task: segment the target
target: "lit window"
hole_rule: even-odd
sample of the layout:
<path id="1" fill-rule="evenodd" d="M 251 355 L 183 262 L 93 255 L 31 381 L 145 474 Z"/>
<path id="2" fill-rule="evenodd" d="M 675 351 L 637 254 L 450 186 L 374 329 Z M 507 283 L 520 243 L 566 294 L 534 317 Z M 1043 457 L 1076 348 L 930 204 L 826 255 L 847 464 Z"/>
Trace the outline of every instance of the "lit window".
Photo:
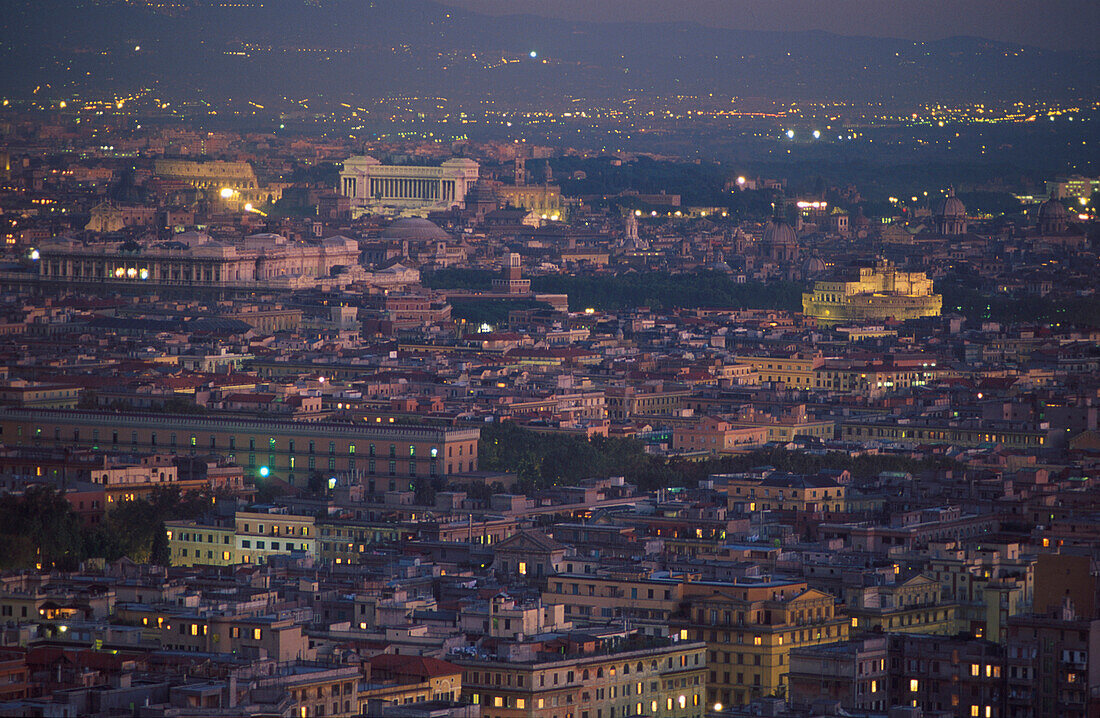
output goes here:
<path id="1" fill-rule="evenodd" d="M 911 679 L 909 682 L 909 692 L 917 692 L 919 689 L 919 681 L 916 679 Z"/>
<path id="2" fill-rule="evenodd" d="M 254 628 L 253 631 L 252 635 L 254 640 L 260 640 L 262 636 L 262 632 L 260 628 Z"/>

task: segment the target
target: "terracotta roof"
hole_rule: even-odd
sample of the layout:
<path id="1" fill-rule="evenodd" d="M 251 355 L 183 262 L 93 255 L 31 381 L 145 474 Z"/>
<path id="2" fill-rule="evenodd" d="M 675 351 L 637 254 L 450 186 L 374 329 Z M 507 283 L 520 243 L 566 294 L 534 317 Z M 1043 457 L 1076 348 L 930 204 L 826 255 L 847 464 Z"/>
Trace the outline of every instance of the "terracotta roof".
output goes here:
<path id="1" fill-rule="evenodd" d="M 382 671 L 397 674 L 428 678 L 462 673 L 462 668 L 454 664 L 434 658 L 422 656 L 411 656 L 387 654 L 380 654 L 369 658 L 368 661 L 373 671 Z"/>

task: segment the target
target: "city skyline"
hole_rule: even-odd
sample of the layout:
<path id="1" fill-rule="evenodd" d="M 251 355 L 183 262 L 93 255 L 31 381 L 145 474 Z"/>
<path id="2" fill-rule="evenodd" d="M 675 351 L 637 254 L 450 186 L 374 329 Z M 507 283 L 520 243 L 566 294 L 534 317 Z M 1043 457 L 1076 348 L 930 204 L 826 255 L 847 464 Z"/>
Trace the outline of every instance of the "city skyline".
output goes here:
<path id="1" fill-rule="evenodd" d="M 1100 90 L 1093 39 L 1100 9 L 1074 0 L 946 3 L 813 2 L 433 0 L 16 0 L 0 22 L 0 261 L 0 718 L 1098 718 L 1100 705 Z"/>

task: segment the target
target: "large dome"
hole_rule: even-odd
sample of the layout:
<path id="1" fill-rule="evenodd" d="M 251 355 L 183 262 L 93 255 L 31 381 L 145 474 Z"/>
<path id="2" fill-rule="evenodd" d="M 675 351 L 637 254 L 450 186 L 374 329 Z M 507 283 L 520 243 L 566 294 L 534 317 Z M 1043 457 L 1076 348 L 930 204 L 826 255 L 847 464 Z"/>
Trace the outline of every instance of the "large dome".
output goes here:
<path id="1" fill-rule="evenodd" d="M 947 218 L 966 218 L 966 209 L 961 200 L 956 197 L 953 190 L 950 190 L 947 197 L 939 204 L 935 213 L 937 216 Z"/>
<path id="2" fill-rule="evenodd" d="M 1053 197 L 1039 204 L 1037 215 L 1038 221 L 1049 221 L 1053 220 L 1064 221 L 1068 221 L 1069 215 L 1063 203 L 1058 199 Z"/>
<path id="3" fill-rule="evenodd" d="M 827 266 L 821 258 L 815 255 L 806 260 L 803 265 L 803 271 L 806 276 L 809 277 L 820 275 L 826 272 Z"/>
<path id="4" fill-rule="evenodd" d="M 769 221 L 765 228 L 763 238 L 763 242 L 774 245 L 777 244 L 797 244 L 797 237 L 793 228 L 787 223 L 783 221 L 774 219 Z"/>
<path id="5" fill-rule="evenodd" d="M 399 240 L 432 241 L 449 240 L 450 236 L 441 228 L 429 220 L 415 217 L 398 219 L 382 231 L 382 239 Z"/>

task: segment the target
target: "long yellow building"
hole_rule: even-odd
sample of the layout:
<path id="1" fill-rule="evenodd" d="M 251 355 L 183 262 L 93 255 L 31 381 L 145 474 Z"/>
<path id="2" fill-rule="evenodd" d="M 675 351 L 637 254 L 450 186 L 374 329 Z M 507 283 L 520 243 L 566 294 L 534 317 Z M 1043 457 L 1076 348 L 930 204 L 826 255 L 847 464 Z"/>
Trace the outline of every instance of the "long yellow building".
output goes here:
<path id="1" fill-rule="evenodd" d="M 803 293 L 803 312 L 806 317 L 815 319 L 819 324 L 832 325 L 848 322 L 878 322 L 890 319 L 902 320 L 930 316 L 939 316 L 942 308 L 942 296 L 934 293 L 933 281 L 921 272 L 902 272 L 887 261 L 881 261 L 873 267 L 859 267 L 855 275 L 815 282 L 813 292 Z"/>

